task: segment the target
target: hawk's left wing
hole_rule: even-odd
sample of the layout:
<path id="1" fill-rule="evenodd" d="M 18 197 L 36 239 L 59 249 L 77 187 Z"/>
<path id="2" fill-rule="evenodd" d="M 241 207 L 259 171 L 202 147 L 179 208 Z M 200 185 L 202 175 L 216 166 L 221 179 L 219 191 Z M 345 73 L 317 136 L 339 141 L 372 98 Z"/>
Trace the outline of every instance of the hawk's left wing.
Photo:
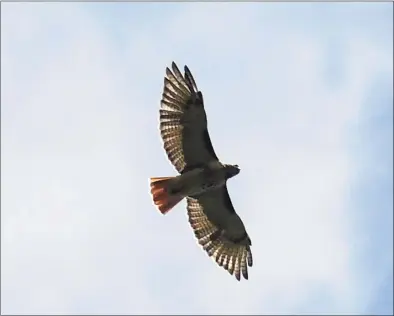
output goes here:
<path id="1" fill-rule="evenodd" d="M 246 231 L 241 233 L 241 238 L 237 239 L 231 238 L 222 233 L 219 227 L 209 220 L 206 214 L 214 214 L 218 222 L 228 220 L 228 216 L 238 216 L 233 209 L 231 211 L 232 205 L 227 190 L 226 185 L 225 187 L 201 195 L 198 199 L 187 197 L 187 208 L 189 221 L 200 244 L 203 248 L 215 261 L 232 275 L 235 274 L 236 279 L 240 281 L 241 273 L 245 279 L 248 279 L 248 266 L 251 267 L 253 263 L 252 255 L 250 247 L 251 243 Z"/>

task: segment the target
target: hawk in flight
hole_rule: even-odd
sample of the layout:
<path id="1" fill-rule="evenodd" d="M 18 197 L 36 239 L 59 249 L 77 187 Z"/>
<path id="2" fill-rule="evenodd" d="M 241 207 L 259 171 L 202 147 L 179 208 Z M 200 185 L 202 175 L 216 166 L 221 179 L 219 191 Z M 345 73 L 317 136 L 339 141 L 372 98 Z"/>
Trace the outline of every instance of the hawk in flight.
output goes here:
<path id="1" fill-rule="evenodd" d="M 202 94 L 198 89 L 195 81 L 188 67 L 184 66 L 184 76 L 180 71 L 173 61 L 171 70 L 166 67 L 160 113 L 160 130 L 167 156 L 180 175 L 173 177 L 162 177 L 150 178 L 151 191 L 154 203 L 164 215 L 183 199 L 187 199 L 187 211 L 190 224 L 199 243 L 203 248 L 216 262 L 239 280 L 242 276 L 248 280 L 248 267 L 252 266 L 251 240 L 246 231 L 245 226 L 233 207 L 226 185 L 228 179 L 238 174 L 240 170 L 237 165 L 222 164 L 218 159 L 213 148 L 207 128 L 207 119 Z"/>

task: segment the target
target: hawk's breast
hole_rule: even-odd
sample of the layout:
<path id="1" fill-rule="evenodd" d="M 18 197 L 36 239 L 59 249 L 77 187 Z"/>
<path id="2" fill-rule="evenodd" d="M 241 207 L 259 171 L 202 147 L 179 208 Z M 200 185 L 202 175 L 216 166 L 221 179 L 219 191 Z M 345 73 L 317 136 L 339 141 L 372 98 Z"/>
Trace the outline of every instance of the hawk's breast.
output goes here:
<path id="1" fill-rule="evenodd" d="M 211 166 L 205 166 L 207 167 L 193 169 L 177 177 L 177 182 L 176 186 L 179 188 L 178 190 L 182 195 L 187 196 L 197 196 L 206 192 L 220 187 L 224 185 L 226 181 L 225 175 L 224 168 L 213 167 Z"/>

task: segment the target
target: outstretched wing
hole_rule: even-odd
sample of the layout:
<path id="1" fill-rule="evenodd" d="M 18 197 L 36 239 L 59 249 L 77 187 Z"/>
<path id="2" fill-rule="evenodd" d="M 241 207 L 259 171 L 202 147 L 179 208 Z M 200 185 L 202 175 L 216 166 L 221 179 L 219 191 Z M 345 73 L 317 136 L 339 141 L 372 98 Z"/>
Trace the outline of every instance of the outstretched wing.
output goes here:
<path id="1" fill-rule="evenodd" d="M 244 228 L 241 220 L 235 212 L 232 206 L 227 190 L 226 185 L 223 188 L 211 191 L 200 196 L 198 199 L 189 197 L 187 199 L 187 206 L 189 221 L 194 231 L 194 233 L 199 243 L 203 248 L 215 261 L 232 275 L 235 274 L 236 279 L 240 280 L 242 274 L 245 279 L 248 279 L 248 266 L 251 267 L 253 263 L 252 255 L 250 247 L 251 245 L 250 239 Z M 237 229 L 233 231 L 227 229 L 225 232 L 219 227 L 224 226 L 227 221 L 239 221 L 243 229 Z M 212 218 L 212 220 L 208 220 L 208 216 Z"/>
<path id="2" fill-rule="evenodd" d="M 174 62 L 172 62 L 172 70 L 166 67 L 166 76 L 164 79 L 164 88 L 161 102 L 160 117 L 160 130 L 166 152 L 168 157 L 171 162 L 180 173 L 186 170 L 204 165 L 213 160 L 218 160 L 212 145 L 207 128 L 207 122 L 202 93 L 198 89 L 192 75 L 186 65 L 184 77 Z"/>

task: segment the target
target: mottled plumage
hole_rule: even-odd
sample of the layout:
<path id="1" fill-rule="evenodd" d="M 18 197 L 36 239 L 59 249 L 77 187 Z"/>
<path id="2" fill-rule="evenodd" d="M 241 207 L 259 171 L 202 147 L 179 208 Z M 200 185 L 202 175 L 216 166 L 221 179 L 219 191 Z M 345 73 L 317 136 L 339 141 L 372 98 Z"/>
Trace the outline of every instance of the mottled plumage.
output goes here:
<path id="1" fill-rule="evenodd" d="M 183 76 L 174 62 L 171 70 L 167 67 L 160 112 L 160 130 L 167 156 L 180 175 L 176 177 L 151 178 L 151 190 L 154 201 L 161 212 L 165 214 L 184 198 L 187 197 L 187 210 L 190 224 L 198 241 L 203 248 L 216 262 L 239 280 L 242 276 L 248 280 L 248 266 L 252 267 L 251 241 L 246 231 L 243 223 L 235 211 L 227 190 L 226 181 L 240 172 L 238 166 L 221 164 L 216 155 L 211 142 L 207 127 L 207 121 L 202 94 L 198 89 L 195 81 L 189 69 L 185 66 Z"/>

